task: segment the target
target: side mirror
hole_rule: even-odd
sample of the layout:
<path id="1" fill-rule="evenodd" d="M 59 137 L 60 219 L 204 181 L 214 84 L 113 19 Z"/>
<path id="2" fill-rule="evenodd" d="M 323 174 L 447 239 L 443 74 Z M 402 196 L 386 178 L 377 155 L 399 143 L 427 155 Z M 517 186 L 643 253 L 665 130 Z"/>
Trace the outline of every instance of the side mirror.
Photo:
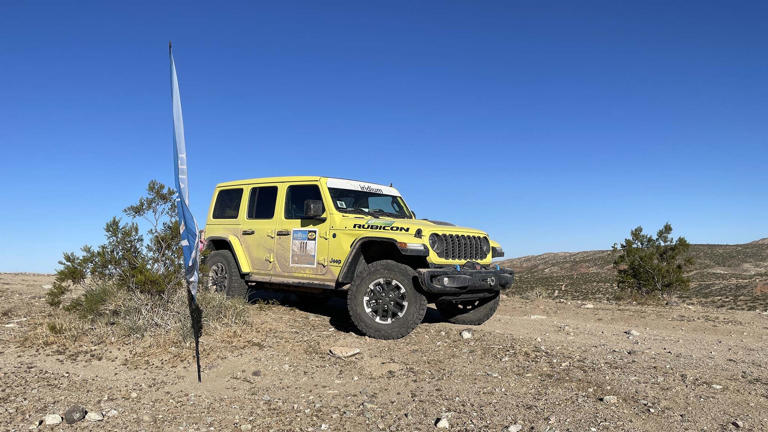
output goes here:
<path id="1" fill-rule="evenodd" d="M 304 200 L 304 219 L 323 219 L 322 214 L 324 213 L 323 204 L 321 200 Z"/>

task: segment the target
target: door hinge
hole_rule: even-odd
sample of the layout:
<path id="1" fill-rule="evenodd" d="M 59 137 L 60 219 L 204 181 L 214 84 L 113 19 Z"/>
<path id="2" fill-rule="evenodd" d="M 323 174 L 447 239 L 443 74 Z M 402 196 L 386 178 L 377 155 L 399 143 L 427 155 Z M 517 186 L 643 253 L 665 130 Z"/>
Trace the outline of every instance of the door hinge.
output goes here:
<path id="1" fill-rule="evenodd" d="M 274 230 L 271 230 L 267 231 L 266 235 L 270 238 L 275 238 Z"/>
<path id="2" fill-rule="evenodd" d="M 325 267 L 327 267 L 327 260 L 326 258 L 322 258 L 320 261 L 320 264 Z"/>
<path id="3" fill-rule="evenodd" d="M 265 260 L 270 263 L 272 263 L 274 260 L 274 258 L 272 254 L 265 256 Z"/>
<path id="4" fill-rule="evenodd" d="M 320 234 L 321 238 L 325 239 L 326 240 L 330 239 L 329 238 L 328 232 L 327 231 L 325 232 L 321 232 Z"/>

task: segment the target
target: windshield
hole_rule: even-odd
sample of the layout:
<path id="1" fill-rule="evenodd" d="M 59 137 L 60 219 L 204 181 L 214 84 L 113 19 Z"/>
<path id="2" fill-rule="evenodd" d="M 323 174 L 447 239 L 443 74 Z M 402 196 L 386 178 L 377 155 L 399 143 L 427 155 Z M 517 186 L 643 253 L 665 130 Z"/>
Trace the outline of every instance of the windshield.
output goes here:
<path id="1" fill-rule="evenodd" d="M 347 189 L 335 188 L 329 188 L 332 201 L 335 207 L 339 212 L 346 213 L 359 214 L 377 217 L 400 218 L 411 218 L 411 214 L 401 197 L 371 192 Z"/>

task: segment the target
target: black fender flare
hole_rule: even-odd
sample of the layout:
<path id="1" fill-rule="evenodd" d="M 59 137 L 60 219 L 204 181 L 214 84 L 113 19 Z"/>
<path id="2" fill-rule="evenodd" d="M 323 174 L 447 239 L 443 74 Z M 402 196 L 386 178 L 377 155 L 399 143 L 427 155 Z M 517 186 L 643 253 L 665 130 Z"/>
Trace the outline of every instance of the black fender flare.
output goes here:
<path id="1" fill-rule="evenodd" d="M 362 255 L 362 246 L 367 243 L 374 242 L 382 242 L 394 244 L 396 249 L 399 251 L 396 240 L 392 238 L 382 237 L 367 236 L 358 238 L 354 241 L 350 248 L 350 251 L 345 260 L 339 273 L 338 282 L 343 283 L 348 283 L 352 282 L 358 261 Z"/>

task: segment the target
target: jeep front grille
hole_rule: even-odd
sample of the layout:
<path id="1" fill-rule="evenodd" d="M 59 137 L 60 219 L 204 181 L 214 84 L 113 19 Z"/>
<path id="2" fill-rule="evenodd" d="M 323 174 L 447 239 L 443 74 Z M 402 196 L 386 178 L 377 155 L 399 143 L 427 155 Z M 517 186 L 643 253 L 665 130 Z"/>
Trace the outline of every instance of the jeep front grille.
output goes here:
<path id="1" fill-rule="evenodd" d="M 452 234 L 438 234 L 442 240 L 443 247 L 441 251 L 437 253 L 438 257 L 449 260 L 483 260 L 488 254 L 483 252 L 482 243 L 483 237 L 479 236 Z"/>

